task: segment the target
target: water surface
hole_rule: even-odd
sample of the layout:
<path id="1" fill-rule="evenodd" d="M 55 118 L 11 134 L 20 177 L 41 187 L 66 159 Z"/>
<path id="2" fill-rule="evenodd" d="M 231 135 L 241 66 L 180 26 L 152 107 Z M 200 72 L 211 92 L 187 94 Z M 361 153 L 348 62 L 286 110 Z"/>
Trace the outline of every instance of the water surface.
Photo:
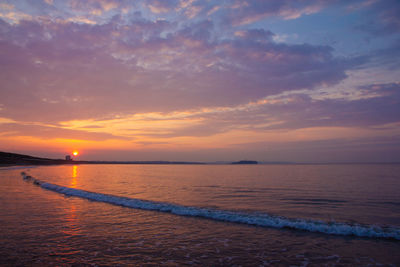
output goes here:
<path id="1" fill-rule="evenodd" d="M 305 222 L 320 222 L 329 225 L 341 224 L 350 226 L 377 227 L 378 231 L 397 231 L 400 227 L 400 165 L 183 165 L 75 165 L 1 170 L 0 209 L 1 241 L 4 245 L 0 251 L 1 262 L 8 264 L 95 264 L 99 265 L 134 264 L 148 264 L 249 265 L 282 265 L 329 264 L 334 265 L 399 264 L 400 241 L 394 238 L 359 237 L 352 235 L 336 235 L 284 228 L 252 226 L 248 224 L 189 216 L 119 206 L 53 192 L 24 181 L 19 173 L 23 170 L 40 181 L 72 189 L 89 191 L 96 194 L 113 196 L 196 209 L 226 212 L 230 214 L 254 216 L 269 216 Z"/>

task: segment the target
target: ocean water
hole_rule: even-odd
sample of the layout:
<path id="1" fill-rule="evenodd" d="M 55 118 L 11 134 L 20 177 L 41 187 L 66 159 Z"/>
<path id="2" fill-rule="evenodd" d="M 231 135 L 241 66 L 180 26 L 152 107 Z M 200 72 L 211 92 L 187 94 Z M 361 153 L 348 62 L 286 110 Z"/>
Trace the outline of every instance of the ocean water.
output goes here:
<path id="1" fill-rule="evenodd" d="M 391 164 L 383 165 L 350 164 L 346 165 L 91 165 L 24 167 L 0 167 L 0 265 L 89 265 L 108 266 L 112 265 L 179 266 L 183 265 L 214 266 L 393 266 L 400 266 L 400 165 Z"/>

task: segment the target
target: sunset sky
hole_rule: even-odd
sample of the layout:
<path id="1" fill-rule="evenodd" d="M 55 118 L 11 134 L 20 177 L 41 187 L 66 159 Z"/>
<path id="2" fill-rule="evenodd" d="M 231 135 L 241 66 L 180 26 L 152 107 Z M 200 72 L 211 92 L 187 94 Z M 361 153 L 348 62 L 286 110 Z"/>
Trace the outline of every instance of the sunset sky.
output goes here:
<path id="1" fill-rule="evenodd" d="M 77 149 L 80 159 L 95 160 L 161 160 L 216 161 L 250 159 L 264 161 L 333 162 L 366 161 L 400 161 L 400 4 L 398 0 L 341 1 L 309 0 L 219 1 L 169 0 L 139 1 L 117 0 L 20 0 L 8 1 L 0 0 L 0 150 L 41 156 L 61 158 Z"/>

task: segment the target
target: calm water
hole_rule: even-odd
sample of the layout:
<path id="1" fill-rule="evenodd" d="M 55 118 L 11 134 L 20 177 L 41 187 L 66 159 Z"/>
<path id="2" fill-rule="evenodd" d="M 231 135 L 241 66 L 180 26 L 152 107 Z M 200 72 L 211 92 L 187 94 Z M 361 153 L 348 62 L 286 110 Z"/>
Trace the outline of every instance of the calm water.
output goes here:
<path id="1" fill-rule="evenodd" d="M 61 265 L 82 264 L 105 265 L 185 265 L 189 264 L 207 266 L 232 265 L 257 266 L 261 265 L 332 266 L 400 265 L 400 165 L 170 165 L 78 165 L 29 168 L 0 168 L 0 265 Z M 39 181 L 39 186 L 21 178 L 21 170 Z"/>

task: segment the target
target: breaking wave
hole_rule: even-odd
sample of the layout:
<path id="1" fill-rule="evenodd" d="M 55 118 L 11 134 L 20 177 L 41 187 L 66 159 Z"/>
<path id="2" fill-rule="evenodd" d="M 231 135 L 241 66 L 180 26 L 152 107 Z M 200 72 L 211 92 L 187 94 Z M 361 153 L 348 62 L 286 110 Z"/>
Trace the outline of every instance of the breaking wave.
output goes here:
<path id="1" fill-rule="evenodd" d="M 337 235 L 377 238 L 384 238 L 400 240 L 400 229 L 392 227 L 383 227 L 372 225 L 366 225 L 331 222 L 325 222 L 316 220 L 296 219 L 270 215 L 265 213 L 261 214 L 250 214 L 231 211 L 220 210 L 186 206 L 175 204 L 137 199 L 117 196 L 93 192 L 72 188 L 66 187 L 44 182 L 34 178 L 22 172 L 21 174 L 24 180 L 30 181 L 39 186 L 45 189 L 69 196 L 73 196 L 95 201 L 101 202 L 137 209 L 157 211 L 184 216 L 200 217 L 220 221 L 245 224 L 264 227 L 281 228 L 286 228 L 314 232 Z"/>

